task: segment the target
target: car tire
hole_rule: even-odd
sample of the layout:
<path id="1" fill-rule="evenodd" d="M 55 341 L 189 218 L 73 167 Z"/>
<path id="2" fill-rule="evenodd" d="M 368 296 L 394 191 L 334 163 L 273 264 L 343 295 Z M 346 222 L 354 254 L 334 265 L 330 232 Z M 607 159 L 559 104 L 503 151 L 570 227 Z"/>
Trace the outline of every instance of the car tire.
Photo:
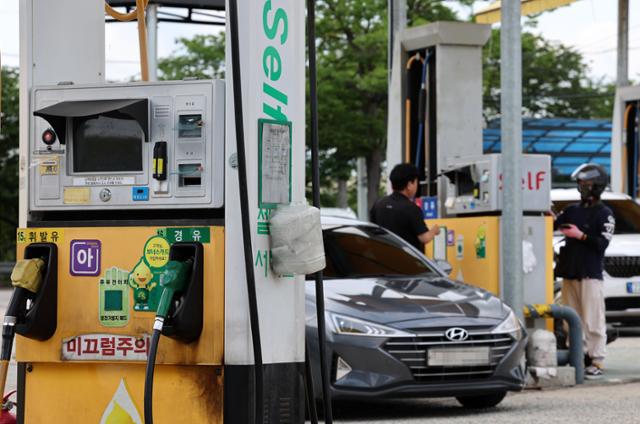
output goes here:
<path id="1" fill-rule="evenodd" d="M 456 397 L 457 400 L 463 407 L 471 409 L 480 409 L 491 408 L 496 406 L 506 397 L 506 392 L 496 392 L 498 393 L 487 394 L 489 395 L 468 396 L 464 396 Z"/>

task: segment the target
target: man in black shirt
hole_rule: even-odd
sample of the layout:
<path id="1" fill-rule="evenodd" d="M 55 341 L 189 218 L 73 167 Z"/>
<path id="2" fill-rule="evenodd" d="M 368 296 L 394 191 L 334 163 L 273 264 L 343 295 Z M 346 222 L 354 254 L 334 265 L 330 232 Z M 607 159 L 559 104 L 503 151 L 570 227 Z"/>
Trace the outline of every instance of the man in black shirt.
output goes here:
<path id="1" fill-rule="evenodd" d="M 564 304 L 573 308 L 581 318 L 586 349 L 590 364 L 585 370 L 585 378 L 599 378 L 602 374 L 602 369 L 606 351 L 606 332 L 605 309 L 603 290 L 603 264 L 605 251 L 614 232 L 615 226 L 615 219 L 611 210 L 599 200 L 608 182 L 606 171 L 601 166 L 594 164 L 584 164 L 572 174 L 577 182 L 582 202 L 566 207 L 555 220 L 555 226 L 565 235 L 566 243 L 561 249 L 556 267 L 556 276 L 563 278 L 562 295 Z"/>
<path id="2" fill-rule="evenodd" d="M 417 191 L 419 174 L 417 168 L 410 164 L 406 163 L 395 166 L 391 172 L 390 177 L 393 193 L 377 201 L 370 211 L 370 221 L 391 231 L 405 240 L 424 253 L 424 244 L 429 242 L 441 232 L 437 224 L 430 231 L 424 222 L 422 211 L 413 201 Z"/>

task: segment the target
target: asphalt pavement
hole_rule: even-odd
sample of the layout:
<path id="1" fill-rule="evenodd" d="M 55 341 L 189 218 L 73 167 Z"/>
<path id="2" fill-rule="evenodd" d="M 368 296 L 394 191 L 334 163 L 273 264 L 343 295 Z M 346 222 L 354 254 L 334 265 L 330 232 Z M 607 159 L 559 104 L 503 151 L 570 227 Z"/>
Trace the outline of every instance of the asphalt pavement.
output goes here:
<path id="1" fill-rule="evenodd" d="M 335 405 L 335 423 L 382 423 L 386 424 L 445 423 L 501 424 L 596 423 L 640 423 L 640 404 L 638 400 L 640 392 L 640 383 L 619 384 L 585 385 L 573 388 L 560 389 L 531 390 L 509 395 L 498 407 L 488 410 L 465 410 L 453 399 L 404 400 L 382 401 L 367 404 L 350 402 Z"/>

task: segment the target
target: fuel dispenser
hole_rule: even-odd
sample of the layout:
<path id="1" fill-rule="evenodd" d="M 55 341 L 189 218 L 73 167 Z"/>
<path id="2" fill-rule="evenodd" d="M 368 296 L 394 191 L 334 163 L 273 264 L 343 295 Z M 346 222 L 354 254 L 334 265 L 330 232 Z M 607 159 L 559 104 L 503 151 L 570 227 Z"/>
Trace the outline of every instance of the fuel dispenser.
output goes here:
<path id="1" fill-rule="evenodd" d="M 482 47 L 490 36 L 491 26 L 457 22 L 437 22 L 431 24 L 405 29 L 396 37 L 389 94 L 387 162 L 391 164 L 406 162 L 415 164 L 420 173 L 417 197 L 428 197 L 439 210 L 445 199 L 443 186 L 446 182 L 440 175 L 440 171 L 447 158 L 482 154 L 482 143 L 468 140 L 482 140 Z"/>
<path id="2" fill-rule="evenodd" d="M 618 87 L 616 91 L 613 116 L 612 129 L 611 164 L 611 186 L 613 191 L 622 192 L 634 198 L 640 197 L 640 86 L 629 86 L 627 87 Z"/>
<path id="3" fill-rule="evenodd" d="M 272 269 L 269 220 L 276 207 L 304 201 L 305 40 L 304 3 L 287 0 L 277 3 L 259 0 L 228 2 L 226 80 L 141 83 L 105 83 L 104 0 L 65 0 L 63 7 L 56 0 L 22 0 L 21 5 L 21 47 L 20 228 L 17 233 L 18 259 L 43 259 L 41 286 L 29 299 L 23 323 L 17 317 L 15 342 L 18 367 L 18 422 L 193 423 L 304 422 L 304 276 L 276 275 Z M 255 274 L 255 287 L 249 287 L 249 271 Z"/>
<path id="4" fill-rule="evenodd" d="M 427 255 L 433 258 L 447 261 L 452 264 L 452 276 L 459 280 L 468 282 L 500 295 L 505 283 L 501 277 L 500 236 L 502 229 L 501 211 L 503 207 L 502 190 L 502 157 L 499 153 L 477 156 L 453 158 L 442 172 L 448 181 L 447 196 L 444 206 L 446 217 L 427 221 L 431 225 L 436 223 L 442 227 L 441 233 L 427 248 Z M 553 303 L 553 254 L 552 247 L 553 220 L 547 213 L 550 207 L 551 165 L 550 156 L 526 154 L 523 158 L 522 180 L 524 223 L 523 257 L 524 269 L 524 298 L 527 303 Z"/>
<path id="5" fill-rule="evenodd" d="M 183 82 L 35 87 L 32 93 L 31 137 L 29 141 L 29 224 L 18 232 L 19 258 L 44 257 L 45 277 L 23 324 L 17 325 L 16 357 L 20 365 L 19 398 L 19 422 L 142 422 L 140 401 L 144 400 L 145 423 L 152 423 L 152 417 L 172 416 L 172 406 L 159 400 L 172 397 L 172 403 L 189 405 L 176 422 L 222 422 L 224 329 L 224 119 L 225 88 L 223 81 L 193 81 Z M 21 325 L 29 325 L 32 331 L 21 331 Z M 64 402 L 70 403 L 69 409 L 58 407 Z"/>
<path id="6" fill-rule="evenodd" d="M 401 31 L 396 41 L 389 96 L 389 111 L 387 160 L 391 167 L 400 162 L 414 163 L 419 168 L 420 180 L 416 202 L 421 207 L 427 225 L 438 224 L 442 230 L 440 235 L 425 247 L 427 256 L 452 264 L 452 277 L 500 295 L 502 288 L 500 245 L 502 198 L 501 154 L 483 155 L 482 138 L 482 48 L 490 36 L 490 26 L 467 23 L 437 22 Z M 525 155 L 522 183 L 524 198 L 524 258 L 525 303 L 551 303 L 553 298 L 552 219 L 544 214 L 550 209 L 551 170 L 549 156 Z"/>

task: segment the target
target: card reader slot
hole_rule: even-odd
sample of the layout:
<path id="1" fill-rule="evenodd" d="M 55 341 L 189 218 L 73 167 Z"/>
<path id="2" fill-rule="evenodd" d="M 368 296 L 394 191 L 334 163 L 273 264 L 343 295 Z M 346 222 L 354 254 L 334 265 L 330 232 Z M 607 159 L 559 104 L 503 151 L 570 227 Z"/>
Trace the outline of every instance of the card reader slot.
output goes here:
<path id="1" fill-rule="evenodd" d="M 179 187 L 200 187 L 202 184 L 202 165 L 198 163 L 198 164 L 178 164 L 179 182 Z"/>

